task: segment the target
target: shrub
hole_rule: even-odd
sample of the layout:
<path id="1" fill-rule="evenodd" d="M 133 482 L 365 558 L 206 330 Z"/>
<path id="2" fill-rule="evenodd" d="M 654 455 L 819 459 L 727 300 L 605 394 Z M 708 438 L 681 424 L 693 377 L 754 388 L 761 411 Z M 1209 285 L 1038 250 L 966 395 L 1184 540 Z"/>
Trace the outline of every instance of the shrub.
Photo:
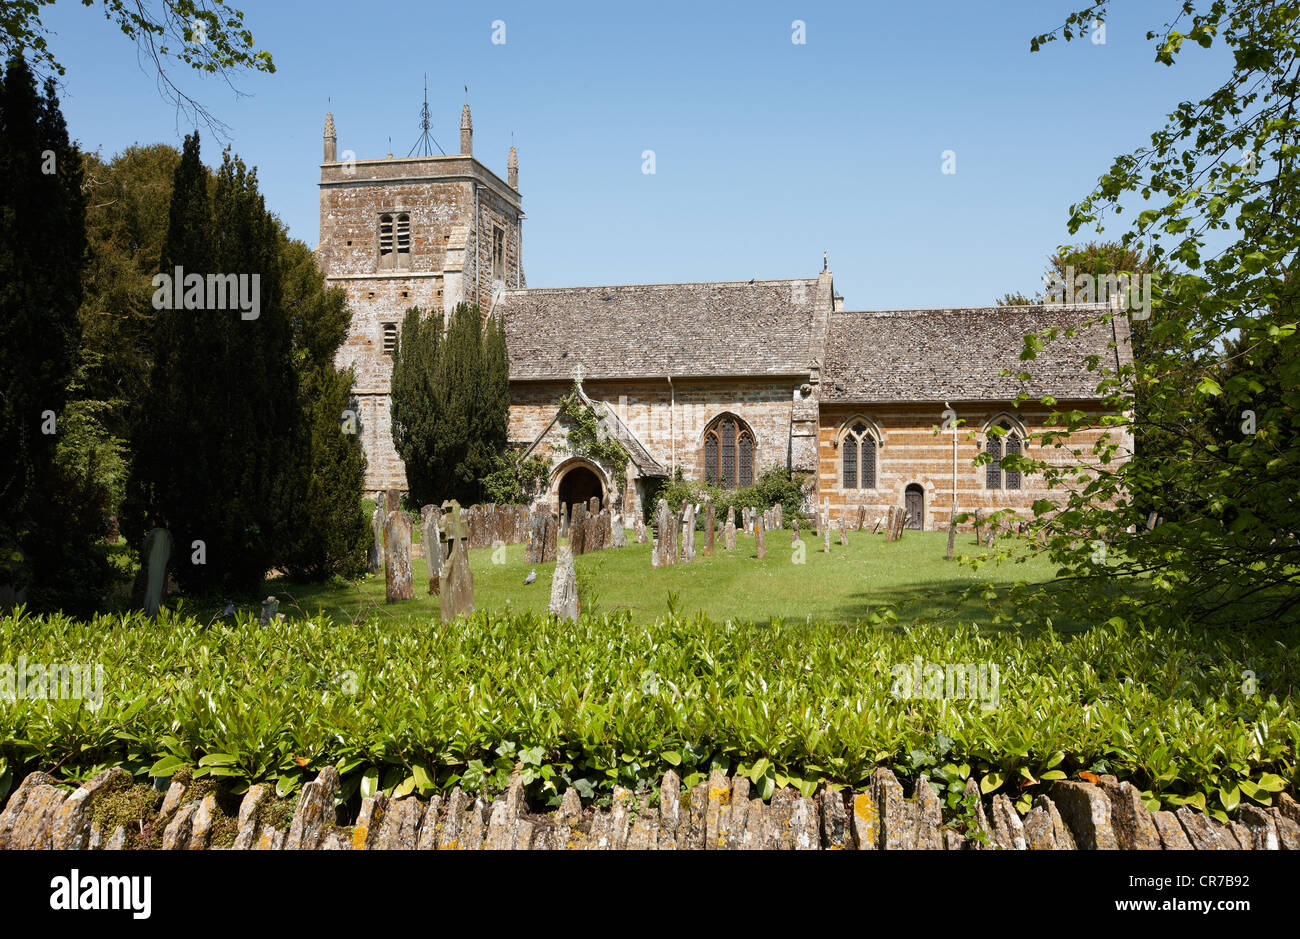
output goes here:
<path id="1" fill-rule="evenodd" d="M 652 521 L 657 499 L 665 499 L 672 510 L 679 511 L 689 502 L 702 503 L 706 495 L 715 506 L 718 519 L 724 519 L 729 508 L 734 508 L 738 518 L 742 508 L 768 509 L 780 503 L 784 523 L 788 524 L 790 519 L 802 513 L 804 497 L 801 474 L 794 474 L 781 467 L 771 467 L 762 472 L 758 480 L 751 486 L 731 489 L 724 489 L 714 484 L 685 479 L 679 474 L 656 489 L 652 501 L 648 491 L 646 496 L 647 522 Z M 702 519 L 697 519 L 697 523 L 702 525 Z"/>

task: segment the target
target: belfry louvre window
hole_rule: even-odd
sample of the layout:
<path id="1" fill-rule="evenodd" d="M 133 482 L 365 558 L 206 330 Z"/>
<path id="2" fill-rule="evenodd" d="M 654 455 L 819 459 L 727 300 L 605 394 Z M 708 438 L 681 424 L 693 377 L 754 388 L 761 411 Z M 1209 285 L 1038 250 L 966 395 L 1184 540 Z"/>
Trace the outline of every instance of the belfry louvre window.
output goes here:
<path id="1" fill-rule="evenodd" d="M 986 439 L 985 450 L 991 457 L 991 461 L 986 466 L 986 489 L 995 490 L 1000 489 L 1017 490 L 1021 488 L 1021 475 L 1018 470 L 1010 469 L 1004 470 L 1001 466 L 1001 460 L 1007 456 L 1019 455 L 1022 450 L 1022 440 L 1005 420 L 996 426 L 1007 432 L 1001 436 L 990 433 Z"/>
<path id="2" fill-rule="evenodd" d="M 410 249 L 411 243 L 409 213 L 383 213 L 379 219 L 379 259 L 378 266 L 381 270 L 409 268 Z"/>
<path id="3" fill-rule="evenodd" d="M 752 485 L 755 459 L 755 441 L 750 429 L 737 419 L 727 414 L 714 420 L 706 430 L 704 441 L 705 480 L 727 488 Z"/>
<path id="4" fill-rule="evenodd" d="M 858 421 L 845 434 L 841 443 L 842 475 L 842 484 L 844 489 L 874 489 L 876 485 L 876 463 L 877 441 L 865 424 Z"/>
<path id="5" fill-rule="evenodd" d="M 397 324 L 392 322 L 387 322 L 382 324 L 383 331 L 382 342 L 383 355 L 392 356 L 395 350 L 397 344 L 398 334 Z"/>
<path id="6" fill-rule="evenodd" d="M 493 277 L 497 279 L 504 278 L 505 265 L 504 254 L 504 232 L 500 227 L 493 226 L 493 244 L 492 265 Z"/>

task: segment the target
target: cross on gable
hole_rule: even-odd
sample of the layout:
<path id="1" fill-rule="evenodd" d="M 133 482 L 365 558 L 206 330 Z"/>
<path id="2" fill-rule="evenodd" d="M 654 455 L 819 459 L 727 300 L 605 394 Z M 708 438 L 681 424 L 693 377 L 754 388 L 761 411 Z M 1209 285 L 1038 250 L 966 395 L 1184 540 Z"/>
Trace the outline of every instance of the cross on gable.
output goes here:
<path id="1" fill-rule="evenodd" d="M 468 531 L 466 523 L 461 514 L 461 508 L 457 500 L 448 500 L 442 504 L 443 516 L 443 524 L 440 529 L 439 537 L 441 541 L 452 542 L 457 539 L 465 541 L 468 537 Z"/>

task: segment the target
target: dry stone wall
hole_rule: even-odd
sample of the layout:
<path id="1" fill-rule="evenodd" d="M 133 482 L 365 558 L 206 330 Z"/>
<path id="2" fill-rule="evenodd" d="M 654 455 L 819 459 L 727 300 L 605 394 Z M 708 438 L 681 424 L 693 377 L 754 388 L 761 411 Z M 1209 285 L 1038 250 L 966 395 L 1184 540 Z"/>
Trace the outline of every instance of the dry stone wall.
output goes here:
<path id="1" fill-rule="evenodd" d="M 878 768 L 863 791 L 820 791 L 809 799 L 793 789 L 778 789 L 767 802 L 758 797 L 747 777 L 719 772 L 686 790 L 675 772 L 666 773 L 656 793 L 616 789 L 608 808 L 583 807 L 575 790 L 567 790 L 557 810 L 537 813 L 527 804 L 520 776 L 513 776 L 507 790 L 491 800 L 456 789 L 426 800 L 413 796 L 392 799 L 382 793 L 363 800 L 356 818 L 342 825 L 335 804 L 341 779 L 330 766 L 304 786 L 292 814 L 275 811 L 273 793 L 263 785 L 252 785 L 233 814 L 224 814 L 212 785 L 179 779 L 172 782 L 158 812 L 140 827 L 165 849 L 350 850 L 386 849 L 535 850 L 1064 850 L 1120 849 L 1300 851 L 1300 806 L 1284 792 L 1272 807 L 1245 807 L 1229 825 L 1184 807 L 1175 812 L 1148 812 L 1133 786 L 1104 775 L 1100 783 L 1058 782 L 1022 818 L 1004 794 L 984 802 L 972 779 L 966 797 L 975 810 L 959 824 L 944 820 L 939 796 L 924 779 L 907 792 L 892 771 Z M 141 836 L 123 824 L 104 830 L 98 804 L 133 785 L 130 775 L 115 767 L 75 790 L 38 771 L 24 778 L 0 812 L 0 849 L 121 849 L 141 846 Z"/>

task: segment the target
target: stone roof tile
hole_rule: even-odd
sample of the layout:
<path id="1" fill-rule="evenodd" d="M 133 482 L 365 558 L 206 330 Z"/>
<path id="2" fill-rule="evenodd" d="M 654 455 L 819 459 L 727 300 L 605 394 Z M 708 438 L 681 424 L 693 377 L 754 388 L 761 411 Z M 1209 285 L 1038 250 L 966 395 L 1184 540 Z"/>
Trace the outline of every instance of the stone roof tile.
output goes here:
<path id="1" fill-rule="evenodd" d="M 1089 356 L 1098 355 L 1102 366 L 1114 370 L 1117 362 L 1112 323 L 1106 322 L 1080 329 L 1070 337 L 1062 330 L 1033 361 L 1021 362 L 1024 336 L 1054 327 L 1080 326 L 1104 314 L 1107 308 L 1097 305 L 1037 305 L 1025 306 L 836 313 L 831 316 L 821 394 L 822 402 L 873 402 L 969 400 L 1008 400 L 1023 391 L 1036 398 L 1049 394 L 1059 399 L 1098 399 L 1096 387 L 1102 375 L 1085 367 Z M 1029 383 L 998 374 L 1004 369 L 1032 374 Z"/>

